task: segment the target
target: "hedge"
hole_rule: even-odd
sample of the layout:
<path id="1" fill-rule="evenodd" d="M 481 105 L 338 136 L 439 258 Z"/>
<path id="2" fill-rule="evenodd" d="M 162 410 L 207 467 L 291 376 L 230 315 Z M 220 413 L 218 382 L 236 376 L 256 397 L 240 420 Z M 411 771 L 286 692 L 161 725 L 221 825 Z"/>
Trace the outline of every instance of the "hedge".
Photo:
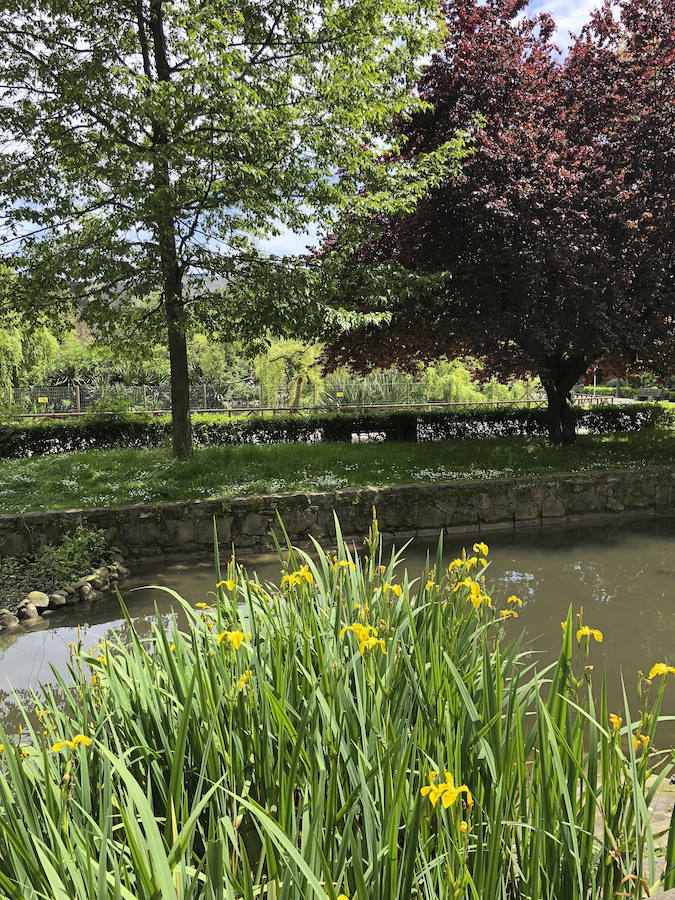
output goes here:
<path id="1" fill-rule="evenodd" d="M 538 408 L 496 408 L 473 407 L 458 411 L 436 411 L 424 412 L 402 411 L 380 414 L 337 414 L 261 416 L 230 418 L 224 415 L 197 414 L 193 416 L 194 439 L 197 446 L 351 441 L 352 433 L 374 433 L 392 441 L 421 441 L 509 436 L 534 436 L 547 434 L 545 410 Z M 23 421 L 0 424 L 0 458 L 24 458 L 40 454 L 72 452 L 98 449 L 159 447 L 169 442 L 170 422 L 167 418 L 125 415 L 64 420 Z M 675 415 L 661 405 L 642 403 L 638 405 L 613 405 L 576 408 L 577 426 L 593 434 L 637 430 L 659 424 L 675 424 Z"/>
<path id="2" fill-rule="evenodd" d="M 591 386 L 584 386 L 583 393 L 586 396 L 617 396 L 615 386 L 604 386 L 598 385 L 595 389 Z M 618 396 L 625 398 L 636 398 L 645 392 L 645 387 L 632 387 L 622 386 Z M 675 401 L 675 390 L 670 390 L 658 387 L 654 389 L 663 391 L 660 399 L 671 401 Z"/>

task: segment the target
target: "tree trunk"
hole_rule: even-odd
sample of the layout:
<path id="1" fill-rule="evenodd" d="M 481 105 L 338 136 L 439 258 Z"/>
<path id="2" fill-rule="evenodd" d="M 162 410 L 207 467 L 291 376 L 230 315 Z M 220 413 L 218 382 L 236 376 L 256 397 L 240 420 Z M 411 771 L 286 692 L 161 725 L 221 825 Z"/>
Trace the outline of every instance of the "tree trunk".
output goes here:
<path id="1" fill-rule="evenodd" d="M 549 440 L 554 445 L 572 445 L 576 439 L 576 422 L 574 413 L 571 407 L 570 391 L 579 378 L 584 374 L 588 367 L 587 361 L 579 358 L 567 359 L 548 360 L 539 368 L 539 376 L 547 396 L 547 421 Z"/>
<path id="2" fill-rule="evenodd" d="M 153 143 L 156 154 L 153 163 L 157 210 L 156 231 L 160 254 L 164 308 L 166 321 L 170 362 L 172 432 L 173 453 L 177 457 L 188 457 L 193 451 L 190 411 L 187 347 L 182 290 L 183 270 L 179 262 L 176 244 L 176 220 L 173 206 L 169 165 L 164 149 L 169 143 L 169 133 L 165 120 L 153 121 Z M 152 49 L 157 81 L 170 82 L 171 74 L 165 39 L 162 0 L 151 0 L 149 25 L 152 38 Z M 151 73 L 148 44 L 143 16 L 139 13 L 138 22 L 146 74 L 150 77 Z"/>
<path id="3" fill-rule="evenodd" d="M 170 298 L 165 284 L 165 310 L 167 325 L 170 366 L 172 434 L 172 446 L 174 455 L 179 458 L 189 456 L 193 449 L 190 404 L 188 366 L 186 334 L 182 321 L 182 301 L 179 294 Z"/>

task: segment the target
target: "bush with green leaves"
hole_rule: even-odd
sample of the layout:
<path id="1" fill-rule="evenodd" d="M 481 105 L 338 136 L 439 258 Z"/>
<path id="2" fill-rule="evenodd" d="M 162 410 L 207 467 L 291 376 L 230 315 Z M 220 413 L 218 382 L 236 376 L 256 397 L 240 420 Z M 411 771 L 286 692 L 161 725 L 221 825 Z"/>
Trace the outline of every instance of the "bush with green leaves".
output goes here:
<path id="1" fill-rule="evenodd" d="M 308 554 L 287 548 L 280 587 L 261 583 L 231 562 L 214 577 L 213 601 L 198 611 L 183 604 L 189 627 L 159 621 L 150 640 L 140 641 L 129 620 L 130 642 L 74 649 L 61 706 L 49 687 L 34 702 L 17 741 L 0 730 L 5 749 L 0 768 L 0 892 L 13 900 L 27 897 L 213 900 L 354 900 L 517 900 L 607 900 L 620 896 L 638 898 L 675 882 L 673 825 L 664 857 L 657 858 L 647 808 L 672 766 L 656 747 L 660 707 L 671 667 L 656 665 L 643 685 L 641 712 L 607 707 L 604 677 L 594 685 L 593 647 L 603 636 L 570 611 L 562 628 L 560 657 L 550 665 L 522 652 L 516 618 L 528 612 L 514 596 L 497 610 L 487 594 L 488 548 L 481 542 L 445 567 L 442 544 L 418 581 L 401 572 L 401 554 L 384 554 L 375 520 L 363 555 L 352 553 L 337 532 L 337 552 Z"/>
<path id="2" fill-rule="evenodd" d="M 200 447 L 245 444 L 286 444 L 296 442 L 350 442 L 353 434 L 371 433 L 396 441 L 419 441 L 545 435 L 547 431 L 545 411 L 539 408 L 487 408 L 483 406 L 451 411 L 396 411 L 388 413 L 341 413 L 233 416 L 222 414 L 195 414 L 192 419 L 195 444 Z M 170 426 L 168 418 L 129 413 L 126 400 L 121 398 L 114 401 L 100 401 L 80 419 L 28 422 L 0 421 L 0 458 L 22 458 L 41 454 L 70 452 L 98 449 L 159 447 L 169 440 Z M 633 431 L 659 424 L 671 425 L 675 417 L 663 404 L 645 404 L 624 406 L 610 405 L 576 409 L 577 423 L 591 434 L 605 434 L 620 431 Z"/>
<path id="3" fill-rule="evenodd" d="M 67 583 L 90 573 L 96 568 L 110 562 L 113 556 L 104 531 L 78 526 L 72 534 L 64 536 L 58 544 L 44 546 L 40 552 L 24 557 L 0 557 L 0 605 L 14 607 L 31 590 L 51 591 Z"/>
<path id="4" fill-rule="evenodd" d="M 31 568 L 36 578 L 44 579 L 45 585 L 61 584 L 88 574 L 95 568 L 111 560 L 111 552 L 104 530 L 90 529 L 79 525 L 71 535 L 65 535 L 57 545 L 46 545 L 39 554 L 34 557 Z"/>

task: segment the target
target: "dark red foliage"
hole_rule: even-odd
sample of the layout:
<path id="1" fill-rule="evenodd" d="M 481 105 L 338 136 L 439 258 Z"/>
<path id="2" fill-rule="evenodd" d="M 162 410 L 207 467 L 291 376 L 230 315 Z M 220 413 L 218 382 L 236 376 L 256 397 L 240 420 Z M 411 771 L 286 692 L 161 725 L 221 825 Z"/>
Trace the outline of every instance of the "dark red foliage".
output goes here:
<path id="1" fill-rule="evenodd" d="M 527 17 L 525 0 L 452 0 L 444 5 L 449 34 L 444 49 L 424 71 L 418 89 L 435 107 L 400 126 L 408 140 L 404 152 L 411 157 L 438 146 L 460 129 L 471 128 L 476 115 L 484 116 L 484 127 L 475 133 L 476 153 L 464 163 L 461 176 L 451 176 L 420 203 L 414 214 L 379 220 L 377 231 L 360 245 L 350 263 L 353 270 L 393 261 L 411 272 L 451 273 L 444 289 L 424 290 L 393 300 L 391 325 L 385 330 L 371 326 L 345 333 L 330 348 L 330 363 L 364 368 L 416 362 L 465 353 L 482 358 L 486 373 L 505 377 L 538 372 L 547 391 L 552 412 L 551 435 L 554 440 L 570 439 L 565 401 L 570 388 L 591 366 L 611 357 L 613 370 L 643 366 L 663 374 L 675 369 L 675 0 L 631 0 L 603 5 L 563 56 L 552 42 L 553 22 L 546 13 Z M 354 304 L 367 309 L 367 298 Z"/>

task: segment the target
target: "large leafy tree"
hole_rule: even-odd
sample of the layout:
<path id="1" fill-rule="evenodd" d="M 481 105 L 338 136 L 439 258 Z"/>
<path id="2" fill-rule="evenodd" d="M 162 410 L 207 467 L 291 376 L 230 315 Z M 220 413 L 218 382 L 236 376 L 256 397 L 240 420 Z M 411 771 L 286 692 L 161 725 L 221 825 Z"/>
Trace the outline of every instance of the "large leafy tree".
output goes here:
<path id="1" fill-rule="evenodd" d="M 548 396 L 550 438 L 556 443 L 574 440 L 574 418 L 568 403 L 572 385 L 602 359 L 603 369 L 646 366 L 657 372 L 672 371 L 675 359 L 675 3 L 671 0 L 630 0 L 606 4 L 593 16 L 563 58 L 552 41 L 554 23 L 547 14 L 527 16 L 527 0 L 450 0 L 445 6 L 448 29 L 444 50 L 433 57 L 418 85 L 419 94 L 434 105 L 399 123 L 408 158 L 430 151 L 456 129 L 483 120 L 475 135 L 476 152 L 457 173 L 451 173 L 419 203 L 412 214 L 378 215 L 345 221 L 346 239 L 338 232 L 323 248 L 324 263 L 333 270 L 332 298 L 347 307 L 381 314 L 334 335 L 330 362 L 361 367 L 414 364 L 440 356 L 475 355 L 484 361 L 483 375 L 518 376 L 538 374 Z"/>
<path id="2" fill-rule="evenodd" d="M 186 337 L 191 327 L 232 335 L 241 323 L 281 331 L 299 310 L 278 304 L 255 313 L 256 285 L 273 278 L 274 264 L 255 253 L 255 239 L 279 228 L 303 229 L 311 216 L 336 209 L 355 188 L 352 180 L 327 177 L 339 167 L 361 180 L 373 178 L 391 119 L 422 103 L 408 92 L 417 62 L 440 33 L 433 0 L 131 0 L 97 3 L 87 0 L 0 0 L 0 194 L 3 204 L 4 247 L 13 275 L 9 301 L 28 316 L 47 311 L 53 322 L 66 321 L 75 307 L 101 338 L 114 329 L 145 342 L 164 332 L 170 354 L 174 450 L 179 456 L 191 451 Z"/>

